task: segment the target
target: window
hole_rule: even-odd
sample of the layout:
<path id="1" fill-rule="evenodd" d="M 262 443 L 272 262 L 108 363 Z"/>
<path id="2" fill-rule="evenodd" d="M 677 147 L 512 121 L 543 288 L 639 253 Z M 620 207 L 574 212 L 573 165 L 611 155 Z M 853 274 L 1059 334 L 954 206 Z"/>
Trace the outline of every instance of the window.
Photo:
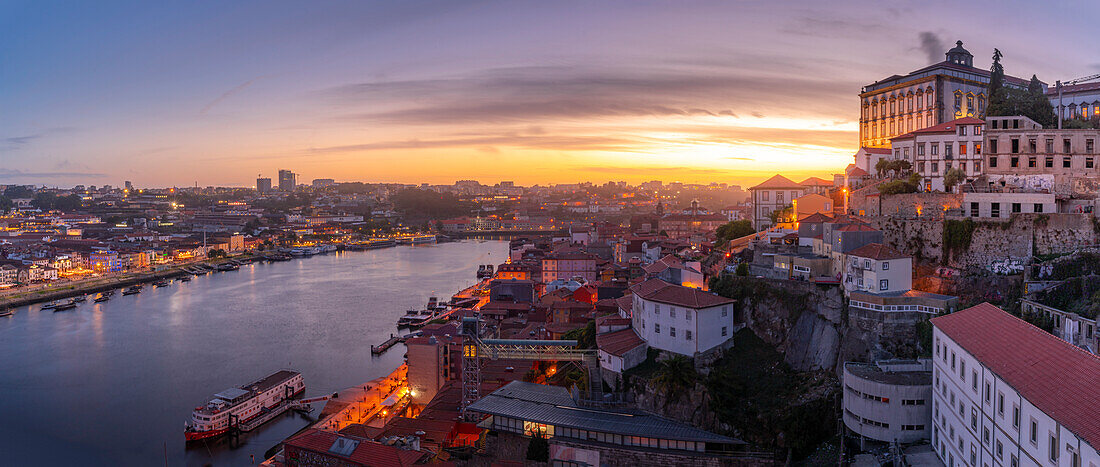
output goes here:
<path id="1" fill-rule="evenodd" d="M 931 162 L 931 173 L 934 174 L 938 174 L 938 162 Z"/>
<path id="2" fill-rule="evenodd" d="M 1010 162 L 1010 166 L 1014 168 L 1020 167 L 1019 166 L 1019 157 L 1015 156 L 1012 156 Z"/>
<path id="3" fill-rule="evenodd" d="M 685 339 L 689 341 L 693 340 L 692 339 L 692 331 L 690 330 L 686 330 L 685 333 Z"/>
<path id="4" fill-rule="evenodd" d="M 1085 159 L 1085 167 L 1090 169 L 1094 168 L 1094 162 L 1093 158 L 1089 157 Z"/>
<path id="5" fill-rule="evenodd" d="M 990 432 L 988 428 L 989 427 L 983 427 L 983 443 L 987 445 L 990 443 Z"/>
<path id="6" fill-rule="evenodd" d="M 723 326 L 721 330 L 721 336 L 727 336 L 727 327 Z"/>
<path id="7" fill-rule="evenodd" d="M 986 403 L 992 402 L 991 401 L 991 386 L 989 382 L 986 382 L 984 388 L 984 399 Z"/>
<path id="8" fill-rule="evenodd" d="M 976 371 L 972 371 L 972 389 L 976 394 L 978 390 L 978 377 Z"/>
<path id="9" fill-rule="evenodd" d="M 721 316 L 723 317 L 727 317 L 728 311 L 727 311 L 729 307 L 728 306 L 722 308 Z"/>
<path id="10" fill-rule="evenodd" d="M 1036 158 L 1034 157 L 1029 157 L 1028 160 L 1028 167 L 1032 168 L 1036 167 Z"/>
<path id="11" fill-rule="evenodd" d="M 946 143 L 944 147 L 944 154 L 946 159 L 951 159 L 953 156 L 953 144 L 951 143 Z"/>
<path id="12" fill-rule="evenodd" d="M 971 207 L 970 205 L 971 213 L 971 217 L 979 217 L 979 203 L 975 202 L 971 202 Z"/>
<path id="13" fill-rule="evenodd" d="M 978 155 L 982 154 L 982 145 L 980 142 L 976 142 L 975 144 L 974 142 L 974 155 Z"/>
<path id="14" fill-rule="evenodd" d="M 967 144 L 965 143 L 960 143 L 959 148 L 959 156 L 963 156 L 967 155 Z"/>
<path id="15" fill-rule="evenodd" d="M 1018 138 L 1013 138 L 1009 141 L 1011 141 L 1011 153 L 1016 154 L 1020 152 L 1020 142 Z"/>
<path id="16" fill-rule="evenodd" d="M 1054 140 L 1051 138 L 1049 138 L 1045 140 L 1046 152 L 1049 153 L 1053 153 L 1054 151 Z"/>
<path id="17" fill-rule="evenodd" d="M 1013 455 L 1010 455 L 1010 467 L 1019 467 L 1019 462 L 1017 457 L 1015 454 L 1011 454 Z"/>
<path id="18" fill-rule="evenodd" d="M 917 172 L 920 173 L 924 173 L 925 171 L 925 162 L 918 162 Z"/>
<path id="19" fill-rule="evenodd" d="M 1042 213 L 1043 211 L 1043 204 L 1039 203 L 1035 203 L 1033 207 L 1033 211 L 1036 213 Z"/>
<path id="20" fill-rule="evenodd" d="M 659 323 L 655 323 L 654 326 L 654 330 L 655 334 L 660 334 L 660 325 Z"/>
<path id="21" fill-rule="evenodd" d="M 995 218 L 999 218 L 1000 210 L 1000 203 L 991 203 L 991 217 Z"/>
<path id="22" fill-rule="evenodd" d="M 1086 139 L 1085 152 L 1088 153 L 1093 153 L 1094 149 L 1094 140 L 1092 139 Z"/>
<path id="23" fill-rule="evenodd" d="M 669 336 L 672 337 L 676 337 L 676 330 L 674 327 L 670 327 L 669 332 Z"/>
<path id="24" fill-rule="evenodd" d="M 1064 157 L 1062 167 L 1065 168 L 1070 168 L 1071 166 L 1071 158 L 1069 157 Z"/>
<path id="25" fill-rule="evenodd" d="M 685 313 L 686 321 L 692 321 L 692 314 L 690 310 L 685 310 Z"/>
<path id="26" fill-rule="evenodd" d="M 998 412 L 1003 418 L 1004 412 L 1004 397 L 1003 393 L 998 393 Z"/>
<path id="27" fill-rule="evenodd" d="M 881 279 L 879 282 L 879 286 L 880 290 L 887 290 L 888 288 L 888 280 L 886 279 Z"/>
<path id="28" fill-rule="evenodd" d="M 770 193 L 769 191 L 761 191 L 761 200 L 764 201 L 769 201 Z"/>
<path id="29" fill-rule="evenodd" d="M 1059 454 L 1057 438 L 1052 434 L 1049 437 L 1049 459 L 1053 462 L 1057 463 L 1058 459 L 1058 452 Z"/>
<path id="30" fill-rule="evenodd" d="M 999 159 L 995 156 L 991 156 L 990 158 L 989 156 L 989 162 L 988 166 L 992 168 L 996 168 L 997 166 L 997 159 Z"/>
<path id="31" fill-rule="evenodd" d="M 1014 404 L 1013 409 L 1013 426 L 1018 429 L 1020 426 L 1020 413 L 1019 408 L 1018 406 Z"/>
<path id="32" fill-rule="evenodd" d="M 1029 441 L 1030 441 L 1032 445 L 1037 445 L 1037 422 L 1033 417 L 1030 421 Z"/>
<path id="33" fill-rule="evenodd" d="M 1071 151 L 1070 139 L 1063 139 L 1063 153 L 1070 153 Z"/>
<path id="34" fill-rule="evenodd" d="M 1029 139 L 1029 153 L 1036 153 L 1037 151 L 1037 146 L 1036 141 L 1033 137 L 1032 139 Z"/>
<path id="35" fill-rule="evenodd" d="M 998 459 L 998 460 L 1002 460 L 1003 458 L 1003 446 L 1002 442 L 998 440 L 995 444 L 996 446 L 996 452 L 995 452 Z"/>
<path id="36" fill-rule="evenodd" d="M 1012 203 L 1012 213 L 1018 213 L 1022 212 L 1021 209 L 1021 203 Z"/>
<path id="37" fill-rule="evenodd" d="M 924 156 L 925 154 L 925 144 L 923 143 L 919 143 L 916 147 L 916 155 L 919 156 Z"/>
<path id="38" fill-rule="evenodd" d="M 669 314 L 670 318 L 675 318 L 676 316 L 675 309 L 674 307 L 670 307 Z"/>
<path id="39" fill-rule="evenodd" d="M 992 153 L 997 153 L 998 151 L 998 140 L 994 138 L 989 140 L 989 147 Z"/>
<path id="40" fill-rule="evenodd" d="M 1045 167 L 1050 168 L 1054 167 L 1053 166 L 1053 157 L 1046 157 L 1045 160 Z"/>

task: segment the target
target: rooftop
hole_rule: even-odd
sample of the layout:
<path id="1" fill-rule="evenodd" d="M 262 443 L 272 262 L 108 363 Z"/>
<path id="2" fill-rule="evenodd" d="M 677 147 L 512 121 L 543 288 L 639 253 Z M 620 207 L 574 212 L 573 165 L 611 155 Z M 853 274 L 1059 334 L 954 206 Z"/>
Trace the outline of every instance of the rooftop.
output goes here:
<path id="1" fill-rule="evenodd" d="M 863 379 L 884 384 L 903 386 L 926 386 L 932 384 L 932 373 L 930 365 L 928 369 L 900 371 L 887 371 L 881 366 L 877 364 L 852 362 L 846 362 L 844 368 L 854 376 Z M 919 366 L 914 362 L 914 366 Z"/>
<path id="2" fill-rule="evenodd" d="M 748 189 L 750 190 L 759 189 L 781 189 L 792 188 L 797 189 L 804 188 L 803 186 L 781 175 L 777 174 L 765 181 Z"/>
<path id="3" fill-rule="evenodd" d="M 931 319 L 933 326 L 974 356 L 987 368 L 1005 381 L 1031 403 L 1095 448 L 1100 447 L 1100 389 L 1100 358 L 1074 346 L 988 303 L 983 303 L 970 308 Z"/>
<path id="4" fill-rule="evenodd" d="M 640 283 L 632 287 L 635 294 L 646 300 L 697 309 L 713 307 L 733 303 L 735 300 L 697 289 L 669 283 L 657 278 L 653 278 Z"/>
<path id="5" fill-rule="evenodd" d="M 597 334 L 596 339 L 597 347 L 601 350 L 615 356 L 622 356 L 628 351 L 646 344 L 631 328 L 621 330 L 602 334 Z M 630 320 L 625 320 L 628 325 Z"/>
<path id="6" fill-rule="evenodd" d="M 604 410 L 581 407 L 572 398 L 566 388 L 517 381 L 513 381 L 470 405 L 468 409 L 476 412 L 513 418 L 564 427 L 634 436 L 687 441 L 733 444 L 744 444 L 740 441 L 716 434 L 639 410 Z"/>
<path id="7" fill-rule="evenodd" d="M 847 253 L 852 256 L 877 260 L 905 259 L 910 257 L 901 252 L 880 243 L 871 243 L 855 249 Z"/>

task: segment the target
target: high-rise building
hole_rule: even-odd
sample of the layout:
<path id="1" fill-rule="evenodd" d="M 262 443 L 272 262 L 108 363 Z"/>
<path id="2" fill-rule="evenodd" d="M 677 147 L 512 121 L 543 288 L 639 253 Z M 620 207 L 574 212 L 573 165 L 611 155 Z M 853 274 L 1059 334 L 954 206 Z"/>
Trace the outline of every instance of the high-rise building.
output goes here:
<path id="1" fill-rule="evenodd" d="M 262 177 L 258 178 L 257 177 L 256 186 L 257 193 L 264 194 L 272 191 L 272 178 L 267 178 Z"/>
<path id="2" fill-rule="evenodd" d="M 125 188 L 127 191 L 131 191 L 133 190 L 133 186 L 131 181 L 125 181 Z"/>
<path id="3" fill-rule="evenodd" d="M 920 69 L 905 75 L 894 75 L 863 87 L 860 94 L 861 105 L 860 126 L 860 146 L 867 148 L 889 148 L 891 138 L 914 131 L 965 117 L 983 118 L 988 98 L 985 93 L 990 79 L 990 70 L 973 67 L 973 55 L 962 46 L 962 42 L 958 41 L 955 47 L 946 52 L 946 60 Z M 1005 76 L 1004 85 L 1011 88 L 1026 89 L 1030 81 L 1012 76 Z"/>
<path id="4" fill-rule="evenodd" d="M 281 169 L 278 172 L 278 177 L 279 189 L 282 191 L 293 191 L 297 184 L 297 176 L 298 175 L 289 170 Z"/>

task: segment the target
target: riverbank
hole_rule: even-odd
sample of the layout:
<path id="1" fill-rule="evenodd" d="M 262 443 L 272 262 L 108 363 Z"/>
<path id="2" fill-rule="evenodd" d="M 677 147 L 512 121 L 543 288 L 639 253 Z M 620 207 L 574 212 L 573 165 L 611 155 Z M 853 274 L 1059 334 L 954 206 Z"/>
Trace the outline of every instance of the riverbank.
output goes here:
<path id="1" fill-rule="evenodd" d="M 7 294 L 0 296 L 0 309 L 18 307 L 118 289 L 134 285 L 150 283 L 158 280 L 190 275 L 181 268 L 205 264 L 213 266 L 229 261 L 231 258 L 223 260 L 209 260 L 192 262 L 184 264 L 174 265 L 164 270 L 132 273 L 116 276 L 87 279 L 51 285 L 47 287 L 30 290 L 9 290 Z"/>

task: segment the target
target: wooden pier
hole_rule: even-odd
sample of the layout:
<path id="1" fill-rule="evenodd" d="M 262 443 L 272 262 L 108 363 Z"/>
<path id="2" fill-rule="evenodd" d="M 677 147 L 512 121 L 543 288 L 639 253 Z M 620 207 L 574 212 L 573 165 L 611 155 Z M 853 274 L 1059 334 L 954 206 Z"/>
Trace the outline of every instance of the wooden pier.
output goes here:
<path id="1" fill-rule="evenodd" d="M 391 337 L 381 344 L 376 346 L 372 344 L 370 348 L 372 355 L 379 355 L 385 352 L 398 343 L 402 343 L 412 336 L 412 335 L 399 336 L 391 333 Z"/>

